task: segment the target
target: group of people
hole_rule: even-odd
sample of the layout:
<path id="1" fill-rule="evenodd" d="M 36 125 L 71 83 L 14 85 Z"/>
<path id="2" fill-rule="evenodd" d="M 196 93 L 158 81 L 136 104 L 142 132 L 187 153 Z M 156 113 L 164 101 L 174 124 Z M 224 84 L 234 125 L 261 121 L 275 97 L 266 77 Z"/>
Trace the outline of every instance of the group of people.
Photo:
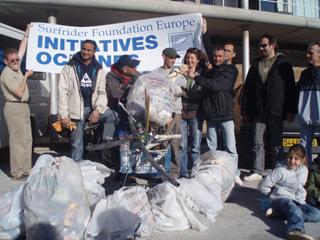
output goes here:
<path id="1" fill-rule="evenodd" d="M 264 194 L 271 194 L 271 207 L 268 211 L 268 216 L 279 214 L 287 218 L 288 239 L 310 239 L 304 232 L 303 221 L 320 221 L 319 210 L 306 204 L 306 191 L 304 187 L 307 180 L 308 170 L 312 163 L 312 141 L 314 133 L 319 130 L 320 122 L 320 42 L 310 43 L 307 51 L 308 67 L 303 72 L 296 87 L 293 70 L 283 54 L 279 53 L 276 39 L 272 35 L 265 33 L 259 39 L 260 57 L 253 62 L 247 75 L 243 90 L 241 105 L 243 120 L 253 123 L 254 135 L 252 150 L 253 168 L 249 175 L 244 177 L 245 181 L 262 180 L 259 187 Z M 204 45 L 207 55 L 200 49 L 188 48 L 182 61 L 185 67 L 177 69 L 175 62 L 180 57 L 175 48 L 167 48 L 162 51 L 163 65 L 153 71 L 174 82 L 176 88 L 172 120 L 166 127 L 174 134 L 181 134 L 181 141 L 174 139 L 170 141 L 172 152 L 170 172 L 171 177 L 189 177 L 190 168 L 200 155 L 203 121 L 207 122 L 206 142 L 209 150 L 215 151 L 219 147 L 237 157 L 236 142 L 234 128 L 234 85 L 239 73 L 233 61 L 236 55 L 234 43 L 227 42 L 221 46 L 213 47 L 207 34 L 205 20 L 203 26 L 203 35 Z M 140 73 L 136 70 L 140 62 L 129 55 L 122 55 L 112 66 L 110 72 L 106 73 L 95 58 L 96 44 L 93 40 L 84 40 L 81 46 L 81 50 L 74 55 L 61 71 L 59 82 L 59 116 L 63 127 L 69 128 L 72 122 L 77 128 L 70 133 L 71 157 L 77 161 L 83 159 L 83 134 L 85 126 L 94 124 L 100 121 L 104 122 L 103 139 L 108 140 L 130 134 L 127 113 L 119 106 L 119 102 L 125 105 L 128 93 Z M 32 143 L 29 106 L 28 107 L 29 95 L 27 84 L 27 78 L 33 74 L 31 69 L 23 75 L 20 69 L 20 62 L 25 52 L 30 27 L 28 27 L 21 42 L 19 50 L 9 49 L 5 51 L 4 60 L 7 66 L 3 71 L 0 78 L 1 88 L 6 100 L 4 111 L 10 137 L 10 156 L 11 178 L 22 179 L 30 174 Z M 279 164 L 283 159 L 282 140 L 283 120 L 293 121 L 297 114 L 301 125 L 301 145 L 295 145 L 290 149 L 287 162 Z M 265 140 L 271 147 L 271 162 L 274 170 L 265 177 Z M 319 190 L 319 176 L 313 178 L 313 187 Z M 242 184 L 238 173 L 238 183 Z M 320 204 L 317 198 L 315 203 Z"/>
<path id="2" fill-rule="evenodd" d="M 243 177 L 245 181 L 259 181 L 258 189 L 270 199 L 270 207 L 266 212 L 266 217 L 280 217 L 287 220 L 287 239 L 313 240 L 313 238 L 305 234 L 304 221 L 315 222 L 320 222 L 320 198 L 320 167 L 318 159 L 313 162 L 312 155 L 312 142 L 315 132 L 319 130 L 319 123 L 320 117 L 319 112 L 320 90 L 320 42 L 313 42 L 309 44 L 307 51 L 307 59 L 309 67 L 303 71 L 296 87 L 292 67 L 285 58 L 283 54 L 279 53 L 276 39 L 271 34 L 263 34 L 260 38 L 260 49 L 262 56 L 255 60 L 249 70 L 243 89 L 243 95 L 241 109 L 244 120 L 253 123 L 253 144 L 252 148 L 253 168 L 248 176 Z M 300 125 L 301 144 L 293 145 L 290 149 L 286 160 L 283 160 L 282 136 L 284 119 L 291 123 L 294 119 L 297 114 Z M 265 173 L 265 144 L 270 145 L 271 155 L 269 160 L 273 169 L 269 174 Z M 310 167 L 310 171 L 308 175 L 308 167 Z"/>

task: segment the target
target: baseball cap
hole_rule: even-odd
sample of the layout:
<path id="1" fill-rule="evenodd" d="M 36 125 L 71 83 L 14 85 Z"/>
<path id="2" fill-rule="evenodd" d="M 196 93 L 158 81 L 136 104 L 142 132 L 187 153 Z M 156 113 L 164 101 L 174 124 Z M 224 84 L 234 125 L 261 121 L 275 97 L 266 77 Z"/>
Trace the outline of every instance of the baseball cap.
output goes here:
<path id="1" fill-rule="evenodd" d="M 180 58 L 180 55 L 178 55 L 176 49 L 172 48 L 165 48 L 162 52 L 162 54 L 168 57 L 173 58 Z"/>
<path id="2" fill-rule="evenodd" d="M 126 66 L 130 67 L 135 68 L 139 65 L 140 61 L 140 60 L 135 59 L 131 56 L 129 55 L 122 55 L 122 57 L 121 55 L 116 63 L 117 67 L 121 68 L 125 66 Z"/>

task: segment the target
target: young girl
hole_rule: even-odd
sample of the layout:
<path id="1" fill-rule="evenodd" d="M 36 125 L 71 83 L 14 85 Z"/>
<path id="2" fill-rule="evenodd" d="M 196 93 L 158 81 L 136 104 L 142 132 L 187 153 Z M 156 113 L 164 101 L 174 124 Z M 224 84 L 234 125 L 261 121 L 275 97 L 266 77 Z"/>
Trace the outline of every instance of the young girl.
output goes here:
<path id="1" fill-rule="evenodd" d="M 287 220 L 287 240 L 301 239 L 309 240 L 314 239 L 304 233 L 304 222 L 320 222 L 320 211 L 305 202 L 306 196 L 306 191 L 304 188 L 308 174 L 308 170 L 305 165 L 307 160 L 306 157 L 306 151 L 303 146 L 299 144 L 294 144 L 289 150 L 287 161 L 282 165 L 278 165 L 268 176 L 260 181 L 258 187 L 261 192 L 266 195 L 270 194 L 271 209 L 268 209 L 268 213 L 272 213 L 272 215 L 279 215 Z"/>

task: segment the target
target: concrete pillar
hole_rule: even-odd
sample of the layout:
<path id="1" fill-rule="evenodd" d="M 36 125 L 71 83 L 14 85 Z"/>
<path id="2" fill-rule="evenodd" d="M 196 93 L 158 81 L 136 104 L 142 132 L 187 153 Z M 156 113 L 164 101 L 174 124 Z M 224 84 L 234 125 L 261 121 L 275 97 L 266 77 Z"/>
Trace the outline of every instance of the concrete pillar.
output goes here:
<path id="1" fill-rule="evenodd" d="M 241 7 L 244 9 L 249 9 L 249 0 L 242 0 L 241 3 Z"/>
<path id="2" fill-rule="evenodd" d="M 58 113 L 58 74 L 53 73 L 49 73 L 50 87 L 50 114 L 53 115 L 57 115 Z M 56 24 L 57 23 L 56 12 L 51 10 L 49 10 L 48 15 L 49 13 L 48 19 L 48 23 L 52 24 Z"/>
<path id="3" fill-rule="evenodd" d="M 249 70 L 250 64 L 250 44 L 249 31 L 249 27 L 248 25 L 244 25 L 242 26 L 242 30 L 243 54 L 243 62 L 242 66 L 243 76 L 243 81 L 244 83 L 247 74 Z"/>
<path id="4" fill-rule="evenodd" d="M 58 115 L 58 74 L 52 73 L 48 73 L 49 80 L 50 86 L 50 118 L 49 122 L 50 126 L 50 133 L 49 133 L 51 141 L 55 142 L 58 138 L 58 137 L 57 133 L 51 128 L 51 124 L 56 121 L 57 121 Z M 53 24 L 57 24 L 56 11 L 52 10 L 48 10 L 48 23 Z"/>
<path id="5" fill-rule="evenodd" d="M 243 25 L 242 28 L 243 55 L 243 63 L 242 67 L 243 75 L 243 82 L 244 82 L 250 66 L 250 44 L 249 29 L 249 25 Z M 249 8 L 249 0 L 242 0 L 241 2 L 242 8 L 248 10 Z"/>

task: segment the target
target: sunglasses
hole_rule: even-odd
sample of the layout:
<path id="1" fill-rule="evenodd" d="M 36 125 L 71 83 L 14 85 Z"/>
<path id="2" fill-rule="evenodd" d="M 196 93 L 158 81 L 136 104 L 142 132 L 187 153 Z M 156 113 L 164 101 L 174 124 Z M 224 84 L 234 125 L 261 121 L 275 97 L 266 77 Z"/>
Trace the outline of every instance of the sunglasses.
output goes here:
<path id="1" fill-rule="evenodd" d="M 260 48 L 265 48 L 270 44 L 262 44 L 261 43 Z"/>
<path id="2" fill-rule="evenodd" d="M 189 48 L 189 50 L 188 48 L 186 53 L 196 53 L 200 51 L 196 48 Z"/>
<path id="3" fill-rule="evenodd" d="M 19 62 L 21 60 L 18 58 L 14 59 L 11 59 L 10 62 L 11 63 Z"/>

